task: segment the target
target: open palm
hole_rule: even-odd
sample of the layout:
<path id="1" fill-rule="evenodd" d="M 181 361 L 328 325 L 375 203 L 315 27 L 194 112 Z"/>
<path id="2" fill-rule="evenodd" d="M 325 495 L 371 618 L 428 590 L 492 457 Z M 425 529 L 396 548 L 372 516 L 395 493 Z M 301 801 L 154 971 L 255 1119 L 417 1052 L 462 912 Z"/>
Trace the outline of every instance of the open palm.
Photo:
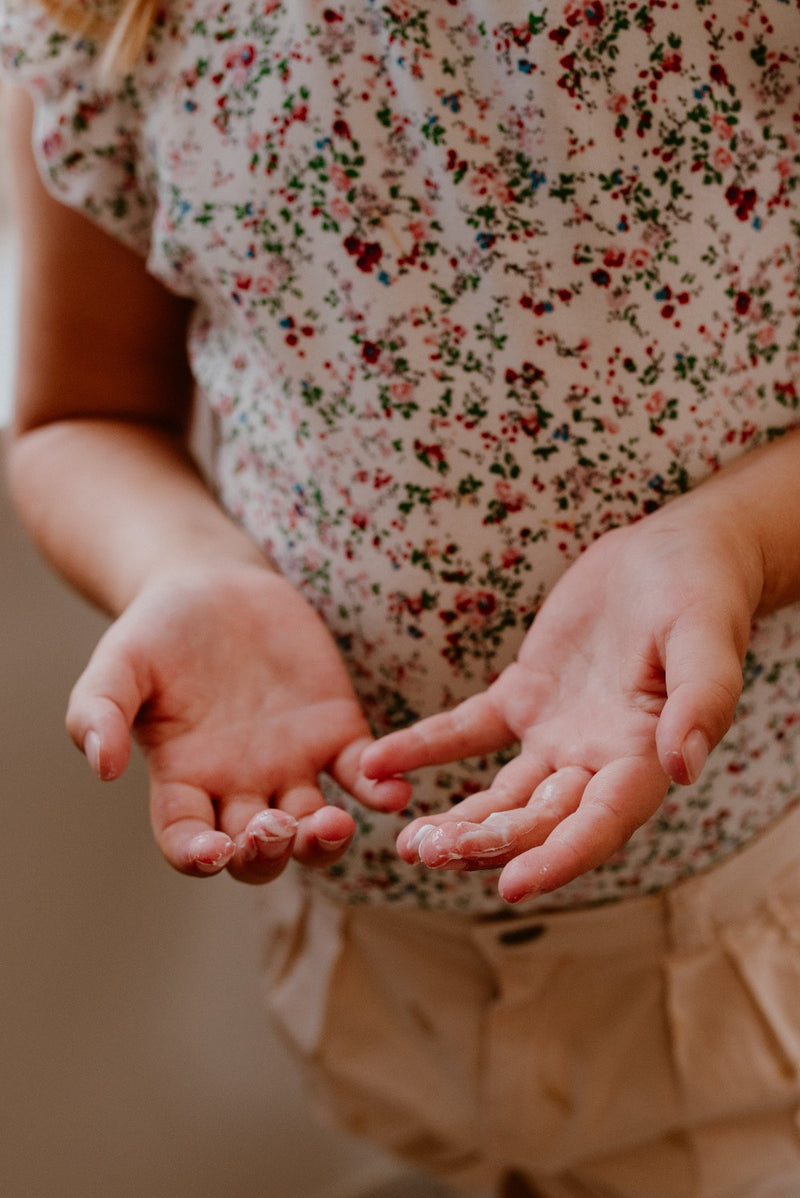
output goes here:
<path id="1" fill-rule="evenodd" d="M 452 709 L 385 738 L 367 750 L 361 765 L 371 778 L 388 778 L 412 769 L 491 752 L 519 741 L 519 754 L 499 772 L 487 790 L 466 799 L 446 813 L 410 823 L 397 842 L 402 857 L 437 868 L 484 868 L 505 865 L 500 881 L 500 894 L 509 901 L 555 889 L 605 861 L 657 810 L 671 782 L 689 783 L 698 777 L 708 753 L 730 726 L 742 685 L 741 665 L 749 634 L 751 607 L 746 567 L 720 538 L 706 532 L 677 509 L 601 537 L 569 568 L 540 610 L 515 660 L 488 689 Z"/>
<path id="2" fill-rule="evenodd" d="M 357 763 L 371 736 L 336 646 L 318 616 L 286 581 L 264 569 L 245 568 L 177 572 L 147 588 L 107 632 L 74 690 L 68 714 L 68 729 L 104 778 L 118 777 L 127 763 L 133 732 L 145 755 L 151 782 L 151 817 L 156 840 L 168 861 L 183 872 L 205 875 L 225 867 L 244 881 L 267 881 L 281 871 L 291 854 L 306 864 L 328 865 L 345 850 L 356 826 L 348 813 L 327 803 L 318 784 L 323 770 L 364 804 L 383 809 L 401 808 L 409 793 L 405 783 L 375 784 L 361 776 Z"/>

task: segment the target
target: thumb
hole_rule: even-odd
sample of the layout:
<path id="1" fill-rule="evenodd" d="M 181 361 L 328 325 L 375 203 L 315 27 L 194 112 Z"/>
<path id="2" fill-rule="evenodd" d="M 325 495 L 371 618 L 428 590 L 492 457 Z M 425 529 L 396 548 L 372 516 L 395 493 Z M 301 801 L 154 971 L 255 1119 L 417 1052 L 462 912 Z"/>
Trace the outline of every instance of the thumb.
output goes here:
<path id="1" fill-rule="evenodd" d="M 96 775 L 103 780 L 111 780 L 120 776 L 127 766 L 131 751 L 131 729 L 145 698 L 135 668 L 122 646 L 116 644 L 113 626 L 98 645 L 87 667 L 71 691 L 66 718 L 67 731 L 77 747 L 83 751 Z"/>
<path id="2" fill-rule="evenodd" d="M 694 613 L 688 613 L 673 626 L 665 646 L 665 666 L 667 699 L 660 716 L 656 736 L 657 749 L 662 768 L 674 782 L 684 785 L 694 783 L 702 772 L 707 756 L 731 727 L 743 685 L 742 663 L 743 653 L 736 644 L 742 640 L 731 626 L 718 619 L 700 618 Z"/>

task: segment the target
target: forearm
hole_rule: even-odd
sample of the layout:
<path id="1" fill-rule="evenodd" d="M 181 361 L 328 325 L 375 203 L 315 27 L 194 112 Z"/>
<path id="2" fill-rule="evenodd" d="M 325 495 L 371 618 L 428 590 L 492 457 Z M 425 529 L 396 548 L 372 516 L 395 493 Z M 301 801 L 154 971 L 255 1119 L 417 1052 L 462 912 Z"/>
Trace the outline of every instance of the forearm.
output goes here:
<path id="1" fill-rule="evenodd" d="M 106 419 L 63 419 L 15 435 L 7 450 L 11 494 L 21 518 L 48 561 L 82 594 L 113 616 L 119 614 L 154 575 L 194 563 L 233 562 L 269 565 L 252 542 L 220 509 L 178 438 L 149 424 Z"/>
<path id="2" fill-rule="evenodd" d="M 81 592 L 112 615 L 120 613 L 154 575 L 195 561 L 265 563 L 255 547 L 217 505 L 186 451 L 184 436 L 190 420 L 193 389 L 185 348 L 192 305 L 166 291 L 137 255 L 76 213 L 55 201 L 43 186 L 31 152 L 31 114 L 28 96 L 13 89 L 7 99 L 18 222 L 22 242 L 15 417 L 7 454 L 11 492 L 20 516 L 48 560 Z"/>

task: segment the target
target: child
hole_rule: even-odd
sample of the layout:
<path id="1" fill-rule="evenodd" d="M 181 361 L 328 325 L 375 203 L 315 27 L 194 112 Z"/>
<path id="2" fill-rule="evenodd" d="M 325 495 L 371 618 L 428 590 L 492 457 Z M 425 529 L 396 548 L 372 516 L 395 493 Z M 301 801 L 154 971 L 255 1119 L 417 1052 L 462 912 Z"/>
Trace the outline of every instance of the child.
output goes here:
<path id="1" fill-rule="evenodd" d="M 103 779 L 122 773 L 134 733 L 149 763 L 154 837 L 177 870 L 268 883 L 264 903 L 270 1007 L 308 1064 L 310 1086 L 344 1123 L 466 1191 L 491 1184 L 507 1194 L 794 1198 L 800 1189 L 799 837 L 800 445 L 797 416 L 800 132 L 800 14 L 795 0 L 557 0 L 553 3 L 195 0 L 42 8 L 33 0 L 2 0 L 2 62 L 34 96 L 33 166 L 25 101 L 15 102 L 23 270 L 20 364 L 10 475 L 18 508 L 47 556 L 81 591 L 116 617 L 71 696 L 68 730 Z M 218 436 L 210 490 L 186 450 L 194 395 L 214 412 Z"/>

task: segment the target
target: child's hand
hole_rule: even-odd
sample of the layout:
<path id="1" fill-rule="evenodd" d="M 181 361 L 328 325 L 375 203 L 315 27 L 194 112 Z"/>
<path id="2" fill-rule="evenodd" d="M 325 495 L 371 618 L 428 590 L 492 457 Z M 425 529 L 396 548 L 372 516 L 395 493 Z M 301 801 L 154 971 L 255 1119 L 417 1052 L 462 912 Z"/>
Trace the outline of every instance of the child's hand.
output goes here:
<path id="1" fill-rule="evenodd" d="M 499 893 L 509 902 L 555 889 L 607 860 L 658 808 L 671 781 L 684 784 L 697 780 L 708 753 L 730 727 L 742 685 L 741 667 L 760 590 L 758 555 L 728 522 L 719 526 L 688 496 L 642 522 L 604 535 L 571 566 L 543 605 L 514 662 L 489 689 L 454 708 L 387 737 L 366 750 L 361 767 L 373 779 L 388 779 L 408 770 L 490 752 L 520 741 L 520 754 L 498 773 L 490 788 L 459 803 L 450 812 L 410 823 L 398 840 L 401 857 L 437 868 L 486 868 L 504 865 Z"/>
<path id="2" fill-rule="evenodd" d="M 325 803 L 317 781 L 323 770 L 363 803 L 376 809 L 391 810 L 404 806 L 410 790 L 405 782 L 371 783 L 359 772 L 359 759 L 371 736 L 336 646 L 318 616 L 283 578 L 255 566 L 224 566 L 178 571 L 149 585 L 104 636 L 72 694 L 67 719 L 69 732 L 101 778 L 114 779 L 126 769 L 133 730 L 145 754 L 151 781 L 151 818 L 156 841 L 167 860 L 179 871 L 200 876 L 227 870 L 244 882 L 267 882 L 279 874 L 292 854 L 304 864 L 328 866 L 345 852 L 356 826 L 349 813 Z"/>

